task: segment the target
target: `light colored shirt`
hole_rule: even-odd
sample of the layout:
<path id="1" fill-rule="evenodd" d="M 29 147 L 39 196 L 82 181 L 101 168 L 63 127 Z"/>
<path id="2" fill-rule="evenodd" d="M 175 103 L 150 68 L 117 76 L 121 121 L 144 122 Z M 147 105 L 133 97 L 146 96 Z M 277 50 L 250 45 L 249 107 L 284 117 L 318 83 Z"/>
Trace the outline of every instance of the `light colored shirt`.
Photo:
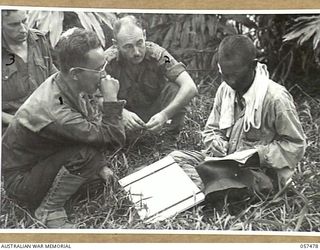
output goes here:
<path id="1" fill-rule="evenodd" d="M 221 84 L 217 91 L 212 111 L 206 124 L 203 134 L 203 138 L 206 154 L 213 156 L 210 150 L 213 141 L 215 140 L 221 143 L 221 145 L 226 145 L 228 154 L 238 151 L 253 148 L 257 148 L 259 156 L 261 168 L 270 168 L 275 169 L 282 178 L 286 179 L 291 176 L 297 163 L 302 159 L 306 147 L 305 136 L 296 111 L 292 97 L 288 91 L 282 86 L 270 80 L 267 92 L 262 105 L 261 124 L 260 129 L 252 128 L 246 133 L 243 128 L 245 108 L 240 107 L 246 104 L 241 97 L 235 98 L 234 113 L 234 125 L 228 129 L 219 129 L 219 123 L 221 112 L 222 97 L 226 89 L 226 85 Z"/>

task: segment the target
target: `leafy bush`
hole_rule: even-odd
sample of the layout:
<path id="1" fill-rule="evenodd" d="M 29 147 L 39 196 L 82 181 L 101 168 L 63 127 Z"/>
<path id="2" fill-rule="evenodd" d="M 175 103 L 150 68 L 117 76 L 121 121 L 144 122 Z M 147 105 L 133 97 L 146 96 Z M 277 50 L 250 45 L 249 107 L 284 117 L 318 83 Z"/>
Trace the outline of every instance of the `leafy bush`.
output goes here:
<path id="1" fill-rule="evenodd" d="M 320 32 L 319 25 L 319 16 L 309 15 L 290 15 L 286 14 L 270 15 L 264 15 L 260 14 L 254 16 L 258 28 L 256 30 L 257 45 L 261 53 L 260 59 L 265 62 L 268 66 L 272 79 L 290 88 L 297 84 L 301 85 L 307 92 L 313 95 L 318 94 L 319 88 L 318 72 L 319 70 L 317 62 L 318 56 Z"/>
<path id="2" fill-rule="evenodd" d="M 221 40 L 228 35 L 238 34 L 255 27 L 255 23 L 246 15 L 229 15 L 207 14 L 142 14 L 138 16 L 144 24 L 147 31 L 147 35 L 148 39 L 157 43 L 165 48 L 177 58 L 182 61 L 187 65 L 187 70 L 197 79 L 211 74 L 214 78 L 217 77 L 216 53 Z"/>
<path id="3" fill-rule="evenodd" d="M 105 35 L 106 31 L 104 29 L 112 29 L 112 25 L 116 18 L 115 14 L 106 12 L 89 12 L 77 11 L 73 12 L 51 11 L 43 11 L 33 10 L 28 12 L 28 18 L 27 22 L 29 27 L 33 27 L 38 29 L 44 33 L 49 35 L 49 39 L 52 47 L 54 47 L 58 41 L 62 32 L 67 29 L 73 27 L 82 27 L 88 30 L 95 31 L 101 43 L 105 47 L 109 47 L 106 45 L 111 45 L 106 40 L 110 41 L 111 36 L 107 37 Z"/>

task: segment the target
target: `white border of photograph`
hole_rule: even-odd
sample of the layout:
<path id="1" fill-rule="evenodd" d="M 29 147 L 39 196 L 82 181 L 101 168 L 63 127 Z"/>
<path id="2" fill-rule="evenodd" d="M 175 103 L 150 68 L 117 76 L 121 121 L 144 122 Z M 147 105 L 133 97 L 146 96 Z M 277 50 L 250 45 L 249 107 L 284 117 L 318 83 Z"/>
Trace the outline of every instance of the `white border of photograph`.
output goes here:
<path id="1" fill-rule="evenodd" d="M 51 233 L 66 234 L 74 233 L 81 234 L 155 234 L 162 234 L 166 235 L 173 234 L 181 235 L 179 234 L 193 235 L 197 234 L 204 235 L 252 235 L 275 236 L 320 236 L 320 232 L 284 232 L 270 231 L 272 232 L 264 231 L 224 231 L 202 230 L 151 230 L 146 229 L 142 230 L 126 229 L 0 229 L 0 233 L 10 233 L 19 234 L 30 233 L 53 234 Z M 126 9 L 104 8 L 75 8 L 65 7 L 61 8 L 55 7 L 42 7 L 20 6 L 0 5 L 0 10 L 7 9 L 32 10 L 47 11 L 77 11 L 104 12 L 127 13 L 143 13 L 166 14 L 245 14 L 243 13 L 250 14 L 320 14 L 320 9 L 288 9 L 284 10 L 280 9 L 270 10 L 189 10 L 167 9 L 163 9 L 159 10 L 155 9 Z M 295 244 L 299 248 L 297 243 L 291 243 L 291 245 Z M 1 89 L 0 90 L 1 97 L 2 96 Z M 0 177 L 1 175 L 1 167 L 0 169 Z M 1 73 L 1 66 L 0 71 Z M 1 160 L 1 153 L 0 158 Z"/>

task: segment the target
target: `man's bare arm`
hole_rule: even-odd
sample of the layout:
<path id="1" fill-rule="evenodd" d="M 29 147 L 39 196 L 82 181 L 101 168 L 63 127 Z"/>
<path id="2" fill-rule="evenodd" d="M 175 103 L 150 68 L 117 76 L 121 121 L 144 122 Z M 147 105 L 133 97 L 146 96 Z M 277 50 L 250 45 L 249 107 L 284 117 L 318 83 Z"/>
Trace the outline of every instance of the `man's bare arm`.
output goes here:
<path id="1" fill-rule="evenodd" d="M 148 122 L 145 126 L 150 130 L 155 131 L 161 128 L 165 122 L 173 116 L 180 109 L 189 103 L 190 100 L 198 93 L 197 88 L 194 82 L 190 76 L 186 71 L 183 71 L 177 78 L 175 82 L 179 85 L 179 90 L 176 95 L 175 97 L 169 105 L 161 111 L 153 116 Z"/>

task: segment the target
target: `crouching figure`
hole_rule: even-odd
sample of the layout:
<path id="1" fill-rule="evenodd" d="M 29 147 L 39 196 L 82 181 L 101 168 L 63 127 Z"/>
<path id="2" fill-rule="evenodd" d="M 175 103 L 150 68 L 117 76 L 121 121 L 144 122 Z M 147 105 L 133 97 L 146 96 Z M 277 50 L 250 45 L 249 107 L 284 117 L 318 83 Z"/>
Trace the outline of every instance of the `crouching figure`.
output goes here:
<path id="1" fill-rule="evenodd" d="M 239 198 L 243 195 L 254 194 L 268 195 L 275 191 L 291 177 L 298 162 L 303 156 L 306 147 L 305 136 L 296 111 L 292 97 L 286 88 L 270 80 L 266 65 L 257 62 L 256 55 L 256 49 L 253 43 L 248 37 L 242 35 L 228 36 L 221 42 L 218 52 L 218 67 L 223 80 L 217 91 L 212 111 L 207 121 L 203 134 L 204 150 L 200 152 L 184 152 L 176 151 L 171 154 L 190 176 L 200 187 L 204 187 L 205 194 L 210 196 L 215 200 L 228 194 L 229 198 Z M 256 149 L 256 153 L 251 156 L 244 165 L 228 161 L 219 162 L 205 161 L 206 156 L 222 157 L 241 150 Z"/>
<path id="2" fill-rule="evenodd" d="M 117 147 L 123 145 L 125 138 L 124 127 L 122 123 L 122 113 L 125 101 L 118 101 L 117 96 L 119 88 L 119 82 L 105 73 L 106 60 L 103 49 L 95 33 L 81 29 L 73 28 L 65 32 L 61 37 L 56 47 L 60 70 L 44 81 L 18 110 L 3 137 L 2 144 L 2 171 L 6 192 L 10 196 L 34 209 L 36 218 L 50 228 L 70 228 L 75 226 L 68 219 L 64 207 L 65 203 L 82 185 L 95 178 L 100 178 L 107 180 L 112 174 L 100 148 Z M 103 96 L 102 111 L 97 110 L 99 105 L 93 105 L 91 96 L 99 89 Z"/>

